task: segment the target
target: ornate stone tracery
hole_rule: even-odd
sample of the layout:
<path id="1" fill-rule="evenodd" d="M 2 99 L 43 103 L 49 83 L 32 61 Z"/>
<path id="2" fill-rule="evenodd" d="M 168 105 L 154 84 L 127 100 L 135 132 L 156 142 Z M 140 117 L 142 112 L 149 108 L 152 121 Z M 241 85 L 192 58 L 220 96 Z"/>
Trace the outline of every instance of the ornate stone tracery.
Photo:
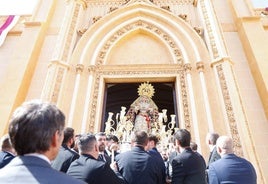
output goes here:
<path id="1" fill-rule="evenodd" d="M 226 111 L 227 116 L 230 128 L 230 130 L 234 143 L 234 148 L 237 155 L 243 156 L 243 152 L 242 147 L 240 141 L 241 143 L 240 137 L 238 131 L 237 124 L 234 113 L 233 108 L 233 106 L 230 97 L 229 90 L 227 86 L 227 82 L 225 76 L 222 64 L 218 64 L 216 67 L 218 76 L 220 81 L 220 84 L 224 100 Z"/>
<path id="2" fill-rule="evenodd" d="M 214 34 L 213 32 L 211 23 L 209 18 L 208 13 L 206 9 L 205 0 L 200 0 L 200 3 L 199 1 L 201 8 L 204 18 L 204 20 L 207 30 L 207 32 L 209 39 L 212 51 L 214 59 L 220 57 L 219 52 L 217 48 L 215 39 Z"/>
<path id="3" fill-rule="evenodd" d="M 96 116 L 96 110 L 98 101 L 98 97 L 100 88 L 100 83 L 103 76 L 111 76 L 109 77 L 116 76 L 124 76 L 125 78 L 129 76 L 134 77 L 139 77 L 143 75 L 149 75 L 153 76 L 162 75 L 173 75 L 178 77 L 180 85 L 182 102 L 183 106 L 183 112 L 185 127 L 190 130 L 191 124 L 191 118 L 189 110 L 188 93 L 187 87 L 186 83 L 185 72 L 182 66 L 180 65 L 174 65 L 177 66 L 170 69 L 158 69 L 156 72 L 154 69 L 148 70 L 138 70 L 140 71 L 134 70 L 123 71 L 119 70 L 104 70 L 100 68 L 94 71 L 95 82 L 94 85 L 93 90 L 94 88 L 93 96 L 90 108 L 89 123 L 90 131 L 93 131 L 94 127 L 94 120 L 96 119 L 95 114 Z"/>
<path id="4" fill-rule="evenodd" d="M 156 34 L 160 36 L 162 39 L 166 41 L 173 51 L 173 53 L 176 57 L 177 62 L 180 64 L 184 63 L 183 62 L 182 56 L 180 50 L 176 45 L 174 40 L 166 33 L 162 30 L 154 25 L 149 23 L 145 21 L 139 20 L 139 21 L 129 24 L 125 26 L 119 30 L 109 38 L 109 40 L 105 43 L 100 52 L 99 52 L 97 65 L 100 65 L 104 63 L 105 57 L 107 54 L 107 52 L 110 48 L 116 41 L 120 39 L 127 34 L 132 30 L 136 29 L 141 28 Z"/>
<path id="5" fill-rule="evenodd" d="M 171 75 L 179 80 L 178 84 L 180 89 L 182 113 L 185 128 L 190 130 L 192 127 L 192 118 L 191 109 L 189 101 L 189 93 L 186 80 L 186 75 L 194 75 L 196 70 L 192 71 L 192 63 L 184 63 L 181 51 L 179 47 L 173 38 L 161 28 L 147 21 L 141 19 L 126 25 L 125 25 L 116 31 L 102 44 L 98 53 L 95 64 L 87 68 L 90 76 L 95 79 L 92 88 L 92 101 L 90 101 L 90 110 L 88 118 L 87 116 L 88 121 L 89 131 L 94 131 L 96 116 L 98 109 L 98 101 L 99 95 L 104 78 L 108 76 L 112 78 L 116 76 L 127 77 L 142 77 L 164 75 Z M 155 71 L 149 69 L 143 70 L 142 69 L 136 70 L 129 70 L 123 71 L 119 69 L 111 70 L 106 70 L 105 62 L 109 53 L 108 52 L 116 43 L 119 40 L 133 30 L 138 30 L 138 29 L 146 31 L 156 36 L 166 43 L 166 44 L 172 52 L 174 60 L 177 62 L 176 69 L 159 69 Z M 221 84 L 223 89 L 225 89 L 224 96 L 225 106 L 228 111 L 228 117 L 230 121 L 230 126 L 233 138 L 239 141 L 235 119 L 234 120 L 232 105 L 230 101 L 228 103 L 228 90 L 223 82 Z M 212 30 L 210 21 L 206 11 L 205 3 L 202 0 L 201 6 L 205 19 L 205 23 L 208 31 L 209 39 L 213 53 L 213 57 L 217 58 L 219 55 L 218 49 L 216 46 L 215 39 Z M 59 84 L 65 71 L 59 70 L 56 79 L 59 83 L 56 83 L 53 95 L 53 100 L 57 102 L 57 97 L 60 89 Z M 66 54 L 69 50 L 73 34 L 68 34 L 66 41 L 67 45 L 65 45 L 63 57 L 68 61 L 68 55 Z M 69 32 L 74 30 L 78 14 L 79 4 L 75 9 Z M 198 72 L 204 72 L 204 62 L 196 62 L 196 68 Z M 79 64 L 75 66 L 76 73 L 82 73 L 84 69 L 84 66 Z M 203 29 L 196 27 L 194 29 L 199 35 L 203 35 Z M 187 14 L 185 14 L 180 17 L 187 20 Z M 82 30 L 78 33 L 82 35 L 86 30 Z M 194 3 L 191 1 L 183 1 L 183 3 Z M 242 151 L 241 145 L 235 144 Z M 110 7 L 114 7 L 113 2 Z M 95 17 L 96 21 L 100 18 Z"/>

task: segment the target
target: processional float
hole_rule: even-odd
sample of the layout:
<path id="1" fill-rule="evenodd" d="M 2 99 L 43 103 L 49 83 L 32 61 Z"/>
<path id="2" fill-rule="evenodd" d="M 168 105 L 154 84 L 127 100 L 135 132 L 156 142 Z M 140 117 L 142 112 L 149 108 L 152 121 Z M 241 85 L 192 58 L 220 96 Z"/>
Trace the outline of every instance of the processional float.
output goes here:
<path id="1" fill-rule="evenodd" d="M 110 112 L 108 113 L 108 117 L 105 123 L 105 131 L 106 135 L 111 134 L 115 135 L 119 138 L 121 146 L 121 150 L 126 150 L 130 149 L 131 136 L 134 131 L 138 130 L 142 130 L 147 131 L 148 134 L 154 134 L 159 138 L 159 142 L 162 149 L 166 149 L 171 146 L 172 143 L 170 141 L 172 137 L 172 133 L 178 129 L 175 127 L 176 123 L 175 119 L 177 115 L 171 114 L 170 117 L 170 122 L 168 122 L 167 113 L 167 109 L 163 109 L 159 113 L 158 107 L 152 99 L 155 92 L 154 88 L 149 82 L 145 82 L 140 85 L 138 89 L 138 93 L 139 97 L 131 104 L 127 112 L 126 113 L 127 108 L 122 105 L 120 113 L 117 113 L 114 121 L 113 117 L 114 113 Z"/>

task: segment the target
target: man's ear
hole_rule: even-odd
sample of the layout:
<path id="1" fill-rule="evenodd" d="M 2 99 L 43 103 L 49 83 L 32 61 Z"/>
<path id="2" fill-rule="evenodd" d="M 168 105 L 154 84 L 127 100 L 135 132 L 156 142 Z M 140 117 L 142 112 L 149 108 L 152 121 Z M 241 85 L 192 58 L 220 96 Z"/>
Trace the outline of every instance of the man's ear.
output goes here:
<path id="1" fill-rule="evenodd" d="M 54 133 L 54 134 L 52 138 L 51 144 L 53 147 L 57 147 L 59 143 L 60 145 L 62 143 L 62 139 L 60 134 L 58 130 Z"/>
<path id="2" fill-rule="evenodd" d="M 95 144 L 94 146 L 94 150 L 97 152 L 99 152 L 98 145 L 99 144 Z"/>
<path id="3" fill-rule="evenodd" d="M 218 146 L 216 146 L 217 153 L 220 155 L 222 151 L 222 149 Z"/>
<path id="4" fill-rule="evenodd" d="M 179 140 L 177 140 L 175 141 L 177 146 L 181 145 L 180 144 Z"/>

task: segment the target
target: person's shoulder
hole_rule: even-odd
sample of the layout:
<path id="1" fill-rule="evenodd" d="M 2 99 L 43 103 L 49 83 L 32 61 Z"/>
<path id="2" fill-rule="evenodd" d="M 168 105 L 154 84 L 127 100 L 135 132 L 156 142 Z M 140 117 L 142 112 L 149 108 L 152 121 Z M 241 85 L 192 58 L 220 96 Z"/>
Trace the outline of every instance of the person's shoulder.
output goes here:
<path id="1" fill-rule="evenodd" d="M 60 150 L 58 154 L 61 154 L 63 156 L 64 154 L 64 157 L 69 157 L 67 158 L 71 157 L 76 159 L 79 158 L 79 154 L 71 149 L 69 148 L 65 148 L 61 150 Z"/>
<path id="2" fill-rule="evenodd" d="M 249 165 L 253 167 L 252 163 L 248 160 L 245 158 L 241 158 L 243 157 L 236 156 L 238 160 L 241 160 L 239 161 L 245 164 Z"/>
<path id="3" fill-rule="evenodd" d="M 6 155 L 7 153 L 8 152 L 2 151 L 0 151 L 0 155 Z"/>
<path id="4" fill-rule="evenodd" d="M 75 151 L 71 149 L 69 149 L 70 153 L 73 155 L 75 155 L 73 156 L 78 158 L 80 155 Z"/>
<path id="5" fill-rule="evenodd" d="M 215 161 L 210 163 L 209 165 L 209 169 L 213 167 L 216 168 L 217 168 L 221 165 L 222 167 L 222 165 L 226 165 L 226 160 L 225 162 L 223 158 L 219 158 L 221 159 L 215 160 Z"/>
<path id="6" fill-rule="evenodd" d="M 65 151 L 73 155 L 79 155 L 77 152 L 68 147 L 64 149 L 66 150 Z"/>
<path id="7" fill-rule="evenodd" d="M 120 152 L 120 153 L 115 156 L 117 157 L 123 157 L 133 154 L 131 150 L 127 150 L 129 151 Z"/>
<path id="8" fill-rule="evenodd" d="M 85 166 L 84 169 L 90 172 L 99 173 L 100 173 L 100 174 L 108 168 L 109 170 L 110 166 L 108 162 L 105 162 L 97 160 L 92 159 L 88 159 L 84 165 Z"/>
<path id="9" fill-rule="evenodd" d="M 55 173 L 49 176 L 52 177 L 53 175 L 53 180 L 56 181 L 60 181 L 61 183 L 72 184 L 81 184 L 86 183 L 81 180 L 76 179 L 66 174 L 52 169 L 53 171 L 51 172 Z"/>
<path id="10" fill-rule="evenodd" d="M 8 152 L 4 151 L 0 151 L 0 160 L 2 160 L 10 157 L 14 158 L 15 156 Z"/>
<path id="11" fill-rule="evenodd" d="M 194 152 L 190 150 L 191 151 L 185 150 L 183 152 L 179 153 L 175 156 L 173 160 L 182 161 L 184 161 L 194 159 L 199 159 L 200 157 Z"/>

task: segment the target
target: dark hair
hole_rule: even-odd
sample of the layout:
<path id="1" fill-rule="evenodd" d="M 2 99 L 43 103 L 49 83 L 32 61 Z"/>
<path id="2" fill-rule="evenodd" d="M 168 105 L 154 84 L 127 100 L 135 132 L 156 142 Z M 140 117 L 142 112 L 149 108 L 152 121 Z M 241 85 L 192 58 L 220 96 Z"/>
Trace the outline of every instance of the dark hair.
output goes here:
<path id="1" fill-rule="evenodd" d="M 78 148 L 81 153 L 85 153 L 93 150 L 94 149 L 94 145 L 97 144 L 96 137 L 92 134 L 85 134 L 81 135 L 78 141 Z"/>
<path id="2" fill-rule="evenodd" d="M 194 142 L 190 142 L 190 146 L 193 151 L 197 151 L 198 147 L 198 145 Z"/>
<path id="3" fill-rule="evenodd" d="M 133 135 L 132 136 L 132 142 L 134 142 L 139 145 L 146 146 L 148 142 L 148 136 L 146 132 L 144 131 L 135 131 Z"/>
<path id="4" fill-rule="evenodd" d="M 108 135 L 107 135 L 106 139 L 107 141 L 112 140 L 117 143 L 119 142 L 119 140 L 117 136 L 110 134 Z"/>
<path id="5" fill-rule="evenodd" d="M 155 145 L 159 142 L 159 138 L 155 135 L 151 135 L 153 134 L 149 135 L 148 140 L 150 141 L 154 141 Z"/>
<path id="6" fill-rule="evenodd" d="M 105 136 L 106 138 L 106 134 L 103 132 L 99 132 L 95 134 L 96 137 Z"/>
<path id="7" fill-rule="evenodd" d="M 43 152 L 48 151 L 51 145 L 52 138 L 58 130 L 61 135 L 65 125 L 65 116 L 55 105 L 37 100 L 32 101 L 26 102 L 16 109 L 13 114 L 10 121 L 9 129 L 9 133 L 11 141 L 18 155 L 23 155 L 28 153 Z"/>
<path id="8" fill-rule="evenodd" d="M 213 145 L 216 145 L 216 142 L 219 137 L 219 134 L 217 133 L 213 133 L 215 132 L 209 134 L 209 139 Z"/>
<path id="9" fill-rule="evenodd" d="M 64 138 L 62 144 L 66 144 L 70 139 L 74 137 L 74 129 L 70 127 L 66 127 L 64 130 Z"/>
<path id="10" fill-rule="evenodd" d="M 0 144 L 1 145 L 0 148 L 2 151 L 7 150 L 12 148 L 12 144 L 10 140 L 10 138 L 8 134 L 4 135 L 1 139 Z"/>
<path id="11" fill-rule="evenodd" d="M 186 147 L 190 146 L 191 136 L 189 131 L 185 129 L 181 129 L 179 130 L 175 133 L 175 137 L 178 142 L 179 140 L 179 142 L 181 146 L 182 147 Z"/>

